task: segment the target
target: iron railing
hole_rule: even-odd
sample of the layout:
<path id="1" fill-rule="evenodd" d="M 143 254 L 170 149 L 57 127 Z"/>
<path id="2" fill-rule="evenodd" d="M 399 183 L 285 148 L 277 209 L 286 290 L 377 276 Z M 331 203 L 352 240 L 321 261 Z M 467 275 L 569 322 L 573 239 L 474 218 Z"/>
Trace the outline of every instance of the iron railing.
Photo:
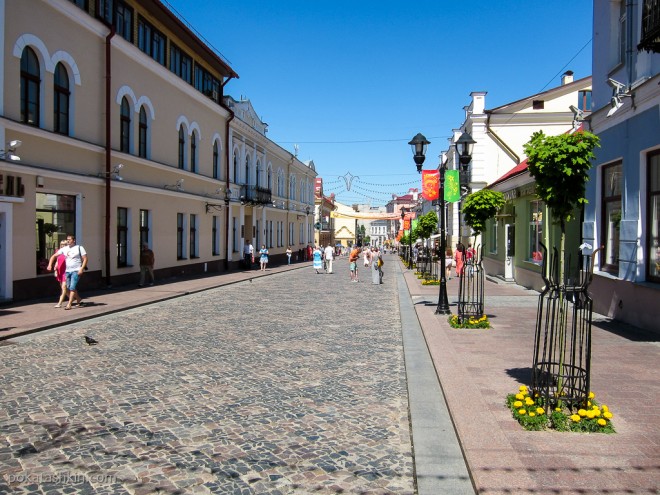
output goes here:
<path id="1" fill-rule="evenodd" d="M 484 314 L 484 285 L 485 275 L 482 263 L 482 254 L 481 246 L 477 246 L 472 252 L 472 256 L 468 257 L 466 251 L 463 251 L 463 269 L 459 276 L 458 314 L 459 322 L 465 321 L 472 317 L 477 318 L 481 318 Z"/>

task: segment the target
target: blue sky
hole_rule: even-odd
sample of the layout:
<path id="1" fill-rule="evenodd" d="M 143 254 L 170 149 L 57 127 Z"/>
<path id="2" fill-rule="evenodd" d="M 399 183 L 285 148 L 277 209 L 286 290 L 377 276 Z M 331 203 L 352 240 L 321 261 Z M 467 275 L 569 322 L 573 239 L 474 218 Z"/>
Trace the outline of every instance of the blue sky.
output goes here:
<path id="1" fill-rule="evenodd" d="M 224 93 L 249 99 L 260 116 L 269 126 L 268 137 L 292 153 L 298 143 L 300 160 L 313 160 L 327 194 L 334 192 L 340 202 L 384 204 L 394 195 L 420 185 L 408 141 L 419 131 L 431 141 L 424 168 L 436 168 L 452 129 L 460 126 L 472 91 L 487 91 L 486 108 L 493 108 L 560 85 L 561 73 L 572 69 L 576 79 L 591 75 L 592 2 L 588 0 L 518 1 L 474 0 L 470 2 L 381 0 L 163 0 L 224 56 L 241 78 L 229 82 Z M 359 177 L 348 192 L 341 176 L 348 173 Z"/>

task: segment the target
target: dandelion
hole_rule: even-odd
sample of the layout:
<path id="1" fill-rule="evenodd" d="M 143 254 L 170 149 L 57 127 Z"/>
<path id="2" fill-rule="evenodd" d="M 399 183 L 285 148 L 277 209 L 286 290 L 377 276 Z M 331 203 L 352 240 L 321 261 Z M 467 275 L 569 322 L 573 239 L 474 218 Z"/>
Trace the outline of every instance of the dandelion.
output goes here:
<path id="1" fill-rule="evenodd" d="M 570 418 L 571 420 L 576 423 L 580 422 L 581 419 L 579 415 L 578 414 L 574 414 L 570 416 Z"/>
<path id="2" fill-rule="evenodd" d="M 601 418 L 597 420 L 598 425 L 602 426 L 606 426 L 607 422 L 605 419 L 604 419 Z"/>

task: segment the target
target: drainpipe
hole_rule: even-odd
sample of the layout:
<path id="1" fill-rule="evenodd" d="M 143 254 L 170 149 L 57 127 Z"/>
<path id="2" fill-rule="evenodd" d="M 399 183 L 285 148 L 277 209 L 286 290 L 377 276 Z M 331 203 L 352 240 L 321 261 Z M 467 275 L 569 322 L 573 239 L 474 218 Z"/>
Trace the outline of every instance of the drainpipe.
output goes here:
<path id="1" fill-rule="evenodd" d="M 634 26 L 633 21 L 633 14 L 634 0 L 627 0 L 626 5 L 626 64 L 628 72 L 628 88 L 630 89 L 634 81 L 633 80 L 634 73 L 633 68 L 633 30 Z"/>
<path id="2" fill-rule="evenodd" d="M 106 83 L 105 94 L 105 112 L 106 116 L 105 121 L 106 130 L 105 142 L 105 226 L 104 251 L 105 265 L 105 281 L 107 288 L 111 287 L 111 282 L 110 269 L 111 265 L 110 258 L 110 240 L 111 194 L 111 102 L 111 40 L 115 34 L 115 27 L 111 26 L 110 31 L 105 40 L 105 61 L 106 65 L 105 70 Z"/>
<path id="3" fill-rule="evenodd" d="M 229 191 L 230 187 L 230 166 L 231 150 L 229 140 L 229 123 L 235 118 L 235 114 L 229 107 L 224 104 L 224 87 L 233 77 L 229 77 L 222 85 L 223 91 L 220 100 L 220 105 L 229 112 L 230 116 L 226 123 L 225 143 L 227 151 L 226 153 L 227 157 L 226 164 L 226 191 Z M 226 248 L 225 271 L 229 271 L 229 254 L 230 250 L 229 239 L 229 222 L 230 218 L 229 213 L 229 205 L 226 205 L 225 211 L 226 229 Z"/>
<path id="4" fill-rule="evenodd" d="M 516 164 L 520 164 L 520 158 L 491 128 L 490 125 L 491 111 L 486 111 L 487 116 L 486 127 L 487 133 L 491 135 L 494 139 L 514 160 Z"/>

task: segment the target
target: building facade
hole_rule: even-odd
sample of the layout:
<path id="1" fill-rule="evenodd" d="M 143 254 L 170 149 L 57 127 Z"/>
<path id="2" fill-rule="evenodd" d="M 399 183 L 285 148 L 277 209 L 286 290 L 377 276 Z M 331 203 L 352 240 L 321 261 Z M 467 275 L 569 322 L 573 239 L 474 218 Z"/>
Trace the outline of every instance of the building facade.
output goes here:
<path id="1" fill-rule="evenodd" d="M 658 312 L 656 302 L 660 296 L 660 13 L 659 2 L 650 0 L 614 0 L 610 2 L 594 2 L 593 73 L 593 110 L 590 120 L 591 130 L 600 137 L 601 148 L 597 149 L 587 188 L 588 203 L 584 210 L 583 240 L 595 248 L 603 246 L 595 255 L 595 273 L 591 287 L 595 311 L 652 331 L 658 329 Z"/>
<path id="2" fill-rule="evenodd" d="M 146 243 L 155 251 L 157 279 L 226 270 L 237 265 L 244 240 L 268 244 L 274 257 L 284 256 L 287 244 L 307 244 L 313 233 L 312 222 L 304 212 L 313 206 L 314 169 L 266 138 L 266 125 L 258 120 L 249 102 L 238 102 L 225 96 L 225 86 L 238 75 L 219 54 L 212 50 L 159 0 L 110 2 L 111 8 L 97 11 L 97 2 L 0 0 L 2 76 L 0 80 L 0 138 L 4 145 L 0 165 L 0 300 L 22 300 L 56 292 L 45 266 L 62 239 L 72 233 L 88 252 L 89 270 L 83 278 L 83 289 L 138 282 L 140 245 Z"/>

